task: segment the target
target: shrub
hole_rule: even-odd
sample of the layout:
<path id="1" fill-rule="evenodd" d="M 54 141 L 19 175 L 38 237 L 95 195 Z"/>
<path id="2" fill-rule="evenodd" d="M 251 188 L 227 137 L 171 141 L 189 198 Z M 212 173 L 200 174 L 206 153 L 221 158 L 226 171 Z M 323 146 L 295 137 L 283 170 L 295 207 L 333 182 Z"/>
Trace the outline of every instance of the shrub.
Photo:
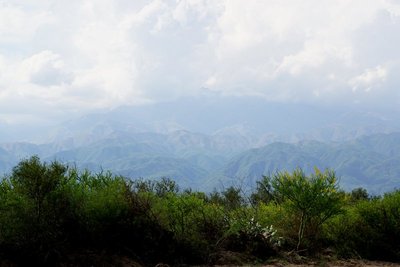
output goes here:
<path id="1" fill-rule="evenodd" d="M 158 220 L 162 226 L 172 232 L 175 239 L 180 245 L 177 255 L 182 261 L 186 260 L 190 263 L 197 263 L 206 262 L 211 251 L 213 251 L 218 240 L 221 237 L 224 230 L 223 219 L 223 211 L 216 205 L 207 203 L 204 198 L 204 195 L 190 192 L 180 194 L 170 193 L 161 198 L 159 196 L 152 207 L 152 213 L 156 215 Z"/>
<path id="2" fill-rule="evenodd" d="M 240 217 L 235 216 L 231 218 L 230 229 L 225 233 L 224 248 L 230 250 L 244 253 L 264 260 L 271 256 L 276 254 L 276 249 L 281 246 L 282 238 L 277 236 L 277 231 L 272 225 L 266 226 L 262 226 L 255 217 L 248 218 L 248 216 Z"/>
<path id="3" fill-rule="evenodd" d="M 75 213 L 73 200 L 70 194 L 71 188 L 71 182 L 66 175 L 68 167 L 58 162 L 46 163 L 41 163 L 37 156 L 34 156 L 29 159 L 21 161 L 18 165 L 13 168 L 12 174 L 4 179 L 1 186 L 2 210 L 2 233 L 3 239 L 2 245 L 18 254 L 17 251 L 23 251 L 26 256 L 32 260 L 43 262 L 50 262 L 56 260 L 61 256 L 65 247 L 68 236 L 66 229 L 69 229 Z"/>
<path id="4" fill-rule="evenodd" d="M 315 173 L 307 177 L 302 170 L 298 169 L 292 173 L 284 172 L 275 174 L 271 179 L 271 184 L 274 191 L 275 198 L 278 203 L 282 203 L 295 217 L 294 219 L 297 223 L 297 240 L 296 249 L 299 250 L 302 244 L 305 233 L 309 243 L 309 248 L 317 238 L 323 223 L 328 219 L 341 212 L 342 203 L 341 199 L 341 195 L 338 191 L 338 186 L 334 172 L 327 170 L 324 173 L 315 168 Z"/>
<path id="5" fill-rule="evenodd" d="M 330 222 L 332 231 L 327 235 L 334 244 L 341 256 L 350 257 L 355 255 L 374 260 L 387 260 L 396 261 L 400 260 L 400 246 L 398 241 L 400 237 L 400 191 L 387 194 L 382 198 L 378 198 L 371 200 L 360 201 L 352 207 L 347 208 L 346 213 L 336 218 Z"/>

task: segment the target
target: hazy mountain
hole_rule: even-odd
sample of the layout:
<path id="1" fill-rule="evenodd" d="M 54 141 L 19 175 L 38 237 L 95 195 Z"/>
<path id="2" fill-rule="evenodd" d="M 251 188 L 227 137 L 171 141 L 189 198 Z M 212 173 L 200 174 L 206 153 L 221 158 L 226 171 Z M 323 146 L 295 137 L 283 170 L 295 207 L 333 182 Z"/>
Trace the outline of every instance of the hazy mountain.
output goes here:
<path id="1" fill-rule="evenodd" d="M 4 174 L 7 170 L 8 171 L 14 166 L 15 162 L 15 157 L 3 148 L 0 147 L 0 174 Z"/>
<path id="2" fill-rule="evenodd" d="M 392 190 L 400 187 L 400 155 L 399 151 L 400 137 L 400 133 L 394 133 L 390 134 L 382 134 L 367 136 L 350 141 L 340 143 L 302 142 L 296 144 L 280 143 L 274 143 L 261 148 L 253 149 L 244 152 L 230 160 L 223 169 L 219 171 L 220 178 L 224 177 L 227 181 L 240 179 L 244 180 L 251 185 L 264 174 L 270 174 L 282 170 L 292 170 L 299 167 L 308 173 L 312 172 L 315 166 L 321 169 L 330 168 L 335 170 L 340 179 L 341 186 L 346 189 L 350 189 L 361 186 L 367 188 L 370 192 L 379 193 Z"/>
<path id="3" fill-rule="evenodd" d="M 107 111 L 90 114 L 61 123 L 57 126 L 30 125 L 30 131 L 22 131 L 21 125 L 16 132 L 8 129 L 12 126 L 7 127 L 7 133 L 0 134 L 0 142 L 9 141 L 34 141 L 38 143 L 47 143 L 52 142 L 62 144 L 67 148 L 76 147 L 98 141 L 116 134 L 158 133 L 165 134 L 181 131 L 209 135 L 222 136 L 221 143 L 229 136 L 234 136 L 238 142 L 243 148 L 258 147 L 278 141 L 295 143 L 304 140 L 316 140 L 325 142 L 350 140 L 365 135 L 380 133 L 387 133 L 400 130 L 400 123 L 398 118 L 395 114 L 382 110 L 380 113 L 348 108 L 342 110 L 340 106 L 326 107 L 292 103 L 273 103 L 258 97 L 232 97 L 212 95 L 196 96 L 137 106 L 123 106 Z M 10 140 L 15 132 L 15 140 Z"/>
<path id="4" fill-rule="evenodd" d="M 35 154 L 46 160 L 59 160 L 96 171 L 104 169 L 132 177 L 150 177 L 169 176 L 187 185 L 209 187 L 218 186 L 221 181 L 244 180 L 251 185 L 264 174 L 278 170 L 302 167 L 308 172 L 315 166 L 322 168 L 329 167 L 335 169 L 342 178 L 342 184 L 347 187 L 364 186 L 377 191 L 389 189 L 397 184 L 400 139 L 398 134 L 388 134 L 400 130 L 400 124 L 396 115 L 386 112 L 374 113 L 364 110 L 342 110 L 338 107 L 309 106 L 304 104 L 285 104 L 271 103 L 256 97 L 238 97 L 203 96 L 182 98 L 171 101 L 138 106 L 124 106 L 111 110 L 87 115 L 61 123 L 57 126 L 25 131 L 8 128 L 0 136 L 9 139 L 14 131 L 19 133 L 14 136 L 18 140 L 27 140 L 30 133 L 37 133 L 41 138 L 41 142 L 14 142 L 0 143 L 0 172 L 8 171 L 21 159 Z M 38 140 L 35 135 L 32 139 Z"/>
<path id="5" fill-rule="evenodd" d="M 3 173 L 10 170 L 21 159 L 36 154 L 48 161 L 56 159 L 81 168 L 87 168 L 94 171 L 109 170 L 133 178 L 155 178 L 166 176 L 175 179 L 183 186 L 188 186 L 210 190 L 214 187 L 240 182 L 245 186 L 251 186 L 264 175 L 283 170 L 292 170 L 298 167 L 309 173 L 316 167 L 321 169 L 330 168 L 335 170 L 340 178 L 340 183 L 344 188 L 349 189 L 361 186 L 367 188 L 370 192 L 377 193 L 388 191 L 400 186 L 400 133 L 378 134 L 341 142 L 334 142 L 304 141 L 296 143 L 275 142 L 262 147 L 245 149 L 250 143 L 241 133 L 225 135 L 224 131 L 210 135 L 193 133 L 186 131 L 175 131 L 167 134 L 155 133 L 138 133 L 134 134 L 116 133 L 110 134 L 108 138 L 93 141 L 86 145 L 77 146 L 73 145 L 68 149 L 56 143 L 38 145 L 26 143 L 10 143 L 0 145 L 0 169 Z"/>
<path id="6" fill-rule="evenodd" d="M 225 150 L 224 146 L 219 146 L 212 137 L 200 134 L 194 134 L 184 131 L 179 131 L 169 134 L 136 134 L 129 137 L 116 136 L 92 143 L 92 144 L 68 150 L 64 150 L 54 154 L 47 159 L 55 158 L 64 162 L 77 163 L 79 167 L 87 167 L 94 170 L 105 169 L 110 169 L 120 174 L 136 178 L 141 177 L 156 177 L 167 176 L 182 181 L 187 180 L 195 183 L 208 175 L 209 173 L 222 166 L 230 155 L 229 151 Z"/>

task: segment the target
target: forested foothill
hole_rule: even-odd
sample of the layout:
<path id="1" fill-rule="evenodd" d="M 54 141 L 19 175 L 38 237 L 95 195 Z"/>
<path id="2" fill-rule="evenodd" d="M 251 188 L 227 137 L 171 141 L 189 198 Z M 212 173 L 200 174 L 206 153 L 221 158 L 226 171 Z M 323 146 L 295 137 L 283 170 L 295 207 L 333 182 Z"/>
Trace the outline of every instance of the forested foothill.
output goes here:
<path id="1" fill-rule="evenodd" d="M 123 258 L 141 265 L 155 266 L 158 262 L 172 265 L 261 264 L 277 258 L 289 261 L 297 261 L 309 258 L 328 257 L 332 259 L 358 258 L 396 262 L 400 261 L 400 191 L 389 192 L 380 196 L 371 196 L 364 188 L 357 188 L 350 192 L 341 191 L 335 173 L 330 170 L 321 171 L 317 169 L 309 176 L 299 169 L 289 173 L 284 171 L 260 178 L 253 192 L 247 193 L 240 188 L 232 186 L 208 193 L 179 188 L 173 180 L 165 178 L 156 181 L 140 179 L 133 180 L 107 172 L 94 173 L 78 169 L 59 162 L 42 162 L 37 155 L 18 163 L 9 174 L 2 177 L 0 188 L 0 255 L 3 266 L 39 265 L 60 266 L 123 266 Z"/>

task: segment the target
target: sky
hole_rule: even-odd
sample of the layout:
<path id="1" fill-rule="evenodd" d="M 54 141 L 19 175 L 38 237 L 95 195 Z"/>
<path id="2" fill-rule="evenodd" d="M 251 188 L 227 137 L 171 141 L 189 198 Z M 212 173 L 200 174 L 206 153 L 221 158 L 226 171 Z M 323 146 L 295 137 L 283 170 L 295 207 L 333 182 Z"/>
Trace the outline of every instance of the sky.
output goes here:
<path id="1" fill-rule="evenodd" d="M 126 105 L 145 105 L 179 98 L 210 94 L 233 96 L 257 96 L 269 101 L 283 103 L 305 103 L 319 105 L 341 105 L 400 110 L 400 0 L 380 0 L 263 0 L 183 0 L 179 1 L 103 0 L 0 0 L 0 124 L 32 123 L 64 119 L 70 116 Z"/>

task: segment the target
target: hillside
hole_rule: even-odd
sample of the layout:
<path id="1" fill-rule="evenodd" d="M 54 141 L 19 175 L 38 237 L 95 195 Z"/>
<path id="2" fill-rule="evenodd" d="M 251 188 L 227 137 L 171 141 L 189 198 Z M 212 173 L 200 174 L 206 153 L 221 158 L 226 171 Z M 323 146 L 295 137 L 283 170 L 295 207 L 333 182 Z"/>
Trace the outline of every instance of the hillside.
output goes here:
<path id="1" fill-rule="evenodd" d="M 340 179 L 341 186 L 346 189 L 361 187 L 367 188 L 371 193 L 380 193 L 400 187 L 400 133 L 380 134 L 365 136 L 349 141 L 335 142 L 304 141 L 296 143 L 275 142 L 256 148 L 251 148 L 242 135 L 225 135 L 221 133 L 209 135 L 180 130 L 168 134 L 156 133 L 138 133 L 134 134 L 114 133 L 105 138 L 90 142 L 86 145 L 80 145 L 73 141 L 38 145 L 26 143 L 12 143 L 0 145 L 0 172 L 7 172 L 19 160 L 35 154 L 46 160 L 59 160 L 81 168 L 87 168 L 94 171 L 109 170 L 119 174 L 133 178 L 145 177 L 150 178 L 169 177 L 175 179 L 181 186 L 209 190 L 222 185 L 237 184 L 239 180 L 245 186 L 254 186 L 256 180 L 265 175 L 273 173 L 278 170 L 292 170 L 299 167 L 309 174 L 316 167 L 321 169 L 330 168 L 336 171 Z"/>
<path id="2" fill-rule="evenodd" d="M 380 134 L 362 137 L 351 141 L 336 143 L 324 143 L 312 141 L 302 142 L 295 144 L 279 143 L 275 143 L 259 148 L 246 151 L 230 160 L 220 172 L 221 175 L 227 179 L 234 177 L 245 179 L 251 183 L 258 179 L 264 174 L 268 174 L 283 169 L 290 171 L 300 167 L 308 173 L 312 172 L 315 166 L 321 169 L 330 168 L 335 170 L 340 179 L 340 182 L 343 188 L 348 189 L 359 187 L 363 187 L 374 193 L 380 193 L 400 187 L 400 159 L 399 155 L 400 133 L 393 133 L 391 134 Z"/>

